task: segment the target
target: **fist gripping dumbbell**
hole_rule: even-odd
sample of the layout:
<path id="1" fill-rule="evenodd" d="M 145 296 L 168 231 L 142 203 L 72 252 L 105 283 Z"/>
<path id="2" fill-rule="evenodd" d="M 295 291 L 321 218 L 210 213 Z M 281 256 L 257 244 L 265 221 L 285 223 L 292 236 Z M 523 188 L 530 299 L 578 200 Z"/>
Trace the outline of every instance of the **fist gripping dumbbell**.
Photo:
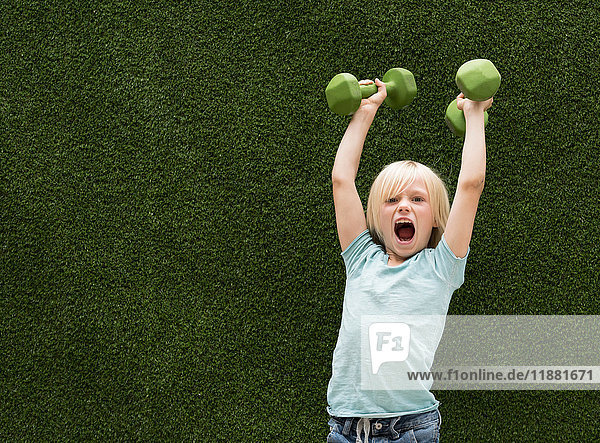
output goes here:
<path id="1" fill-rule="evenodd" d="M 341 115 L 348 115 L 354 113 L 360 107 L 361 99 L 370 97 L 378 91 L 377 87 L 374 83 L 367 85 L 360 85 L 356 77 L 348 73 L 342 73 L 335 76 L 329 83 L 325 91 L 328 104 L 331 110 L 335 113 Z M 386 86 L 387 97 L 384 102 L 393 109 L 400 109 L 410 104 L 416 95 L 417 90 L 415 80 L 413 74 L 408 70 L 401 68 L 392 68 L 385 73 L 382 80 Z"/>
<path id="2" fill-rule="evenodd" d="M 466 98 L 475 101 L 485 101 L 492 97 L 496 93 L 499 88 L 501 80 L 500 74 L 492 62 L 486 59 L 476 59 L 464 63 L 459 69 L 456 75 L 456 84 L 463 93 Z M 457 108 L 456 99 L 451 102 L 447 108 L 445 118 L 446 123 L 454 134 L 460 137 L 464 137 L 466 130 L 466 123 L 463 111 Z M 484 125 L 487 125 L 488 119 L 487 110 L 484 114 Z"/>

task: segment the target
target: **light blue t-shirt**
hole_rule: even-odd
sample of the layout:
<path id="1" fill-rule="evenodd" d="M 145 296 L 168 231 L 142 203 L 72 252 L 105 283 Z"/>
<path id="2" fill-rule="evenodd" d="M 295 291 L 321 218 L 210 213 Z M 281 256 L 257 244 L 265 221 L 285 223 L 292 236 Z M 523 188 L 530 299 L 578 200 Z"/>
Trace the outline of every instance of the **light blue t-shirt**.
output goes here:
<path id="1" fill-rule="evenodd" d="M 330 415 L 340 417 L 388 417 L 425 412 L 437 408 L 439 403 L 429 390 L 433 381 L 423 381 L 415 388 L 408 389 L 398 388 L 396 375 L 401 367 L 411 371 L 429 371 L 433 362 L 433 358 L 443 331 L 444 324 L 452 293 L 463 284 L 467 254 L 464 258 L 457 258 L 449 248 L 443 236 L 436 248 L 426 248 L 397 266 L 388 266 L 388 256 L 381 247 L 375 243 L 366 229 L 341 253 L 346 267 L 346 284 L 341 325 L 332 363 L 332 376 L 329 383 L 327 396 L 328 404 L 327 410 Z M 402 355 L 389 350 L 410 349 L 402 362 L 386 361 L 385 353 L 372 354 L 374 349 L 388 351 L 387 355 Z M 376 331 L 379 324 L 397 331 L 404 327 L 411 335 L 395 334 L 399 336 L 393 349 L 392 334 Z M 410 321 L 387 323 L 404 316 Z"/>

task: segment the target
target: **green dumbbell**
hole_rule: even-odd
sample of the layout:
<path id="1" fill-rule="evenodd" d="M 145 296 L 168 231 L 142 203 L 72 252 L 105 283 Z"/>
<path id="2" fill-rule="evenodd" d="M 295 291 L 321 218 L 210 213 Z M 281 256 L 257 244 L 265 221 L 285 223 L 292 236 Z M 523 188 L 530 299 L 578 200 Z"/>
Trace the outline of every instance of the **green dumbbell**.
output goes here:
<path id="1" fill-rule="evenodd" d="M 456 75 L 456 83 L 459 88 L 468 99 L 476 101 L 485 101 L 492 97 L 496 93 L 499 88 L 501 80 L 500 74 L 492 62 L 486 59 L 476 59 L 464 63 L 459 69 Z M 464 137 L 466 129 L 466 124 L 463 111 L 457 108 L 455 99 L 448 107 L 446 111 L 445 121 L 453 133 L 460 137 Z M 489 118 L 487 112 L 484 113 L 486 125 Z"/>
<path id="2" fill-rule="evenodd" d="M 326 96 L 329 107 L 333 112 L 339 115 L 348 115 L 354 113 L 360 107 L 361 99 L 369 97 L 377 92 L 378 88 L 374 83 L 367 85 L 359 85 L 358 80 L 352 74 L 346 73 L 342 73 L 335 76 L 329 83 L 325 91 Z M 415 80 L 413 74 L 408 70 L 401 68 L 392 68 L 385 73 L 383 80 L 386 86 L 387 96 L 384 102 L 393 109 L 400 109 L 410 104 L 416 95 L 417 90 Z"/>

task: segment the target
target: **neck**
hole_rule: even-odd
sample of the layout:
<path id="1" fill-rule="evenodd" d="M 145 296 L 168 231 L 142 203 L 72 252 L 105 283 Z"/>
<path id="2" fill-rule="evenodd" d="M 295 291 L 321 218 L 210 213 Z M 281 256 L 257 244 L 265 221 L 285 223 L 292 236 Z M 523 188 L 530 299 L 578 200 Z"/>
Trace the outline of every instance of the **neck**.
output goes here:
<path id="1" fill-rule="evenodd" d="M 389 255 L 388 262 L 388 266 L 396 266 L 402 264 L 406 259 L 402 257 L 399 256 L 393 252 L 389 251 L 387 251 L 388 257 Z"/>

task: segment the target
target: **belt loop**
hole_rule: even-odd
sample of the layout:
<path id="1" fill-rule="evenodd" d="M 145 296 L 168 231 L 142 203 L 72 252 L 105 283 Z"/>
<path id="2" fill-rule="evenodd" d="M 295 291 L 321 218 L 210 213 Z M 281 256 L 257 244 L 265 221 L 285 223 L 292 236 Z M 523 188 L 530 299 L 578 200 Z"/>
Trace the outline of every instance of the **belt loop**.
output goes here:
<path id="1" fill-rule="evenodd" d="M 395 427 L 396 423 L 400 420 L 401 416 L 397 416 L 390 419 L 389 432 L 391 435 L 391 439 L 394 440 L 399 439 L 400 435 L 395 429 Z"/>
<path id="2" fill-rule="evenodd" d="M 344 428 L 343 426 L 342 434 L 345 436 L 349 436 L 350 434 L 351 426 L 354 419 L 353 417 L 349 417 L 345 419 Z"/>

